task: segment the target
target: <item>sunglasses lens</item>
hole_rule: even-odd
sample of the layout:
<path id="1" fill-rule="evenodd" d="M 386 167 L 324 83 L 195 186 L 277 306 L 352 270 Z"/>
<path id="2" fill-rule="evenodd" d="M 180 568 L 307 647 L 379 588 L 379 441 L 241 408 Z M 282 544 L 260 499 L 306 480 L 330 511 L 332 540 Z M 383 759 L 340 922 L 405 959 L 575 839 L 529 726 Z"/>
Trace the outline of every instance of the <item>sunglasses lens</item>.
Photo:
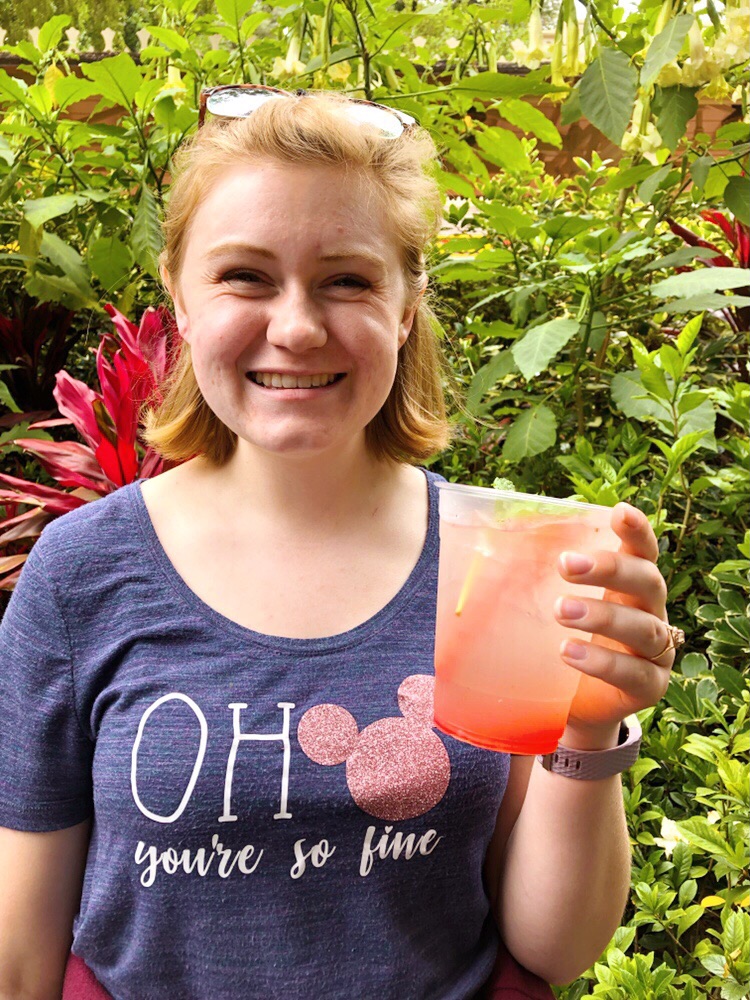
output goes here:
<path id="1" fill-rule="evenodd" d="M 238 88 L 226 88 L 218 91 L 209 96 L 206 103 L 207 110 L 213 115 L 221 117 L 238 118 L 246 117 L 268 100 L 279 97 L 278 93 L 268 90 L 249 90 L 237 87 Z"/>
<path id="2" fill-rule="evenodd" d="M 408 115 L 401 113 L 397 115 L 392 111 L 386 108 L 364 103 L 351 103 L 347 109 L 348 116 L 363 124 L 371 125 L 379 129 L 383 135 L 392 138 L 396 138 L 403 132 L 406 125 L 415 123 L 415 119 Z"/>

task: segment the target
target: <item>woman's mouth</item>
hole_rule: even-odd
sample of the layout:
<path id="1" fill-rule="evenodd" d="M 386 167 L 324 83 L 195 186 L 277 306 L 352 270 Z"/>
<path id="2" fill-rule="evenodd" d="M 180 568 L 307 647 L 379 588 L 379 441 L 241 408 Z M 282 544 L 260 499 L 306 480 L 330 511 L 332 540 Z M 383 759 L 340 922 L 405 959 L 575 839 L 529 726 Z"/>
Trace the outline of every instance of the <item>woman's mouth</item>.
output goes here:
<path id="1" fill-rule="evenodd" d="M 321 388 L 341 380 L 346 373 L 323 373 L 296 375 L 285 373 L 252 371 L 247 373 L 248 379 L 267 388 L 280 389 Z"/>

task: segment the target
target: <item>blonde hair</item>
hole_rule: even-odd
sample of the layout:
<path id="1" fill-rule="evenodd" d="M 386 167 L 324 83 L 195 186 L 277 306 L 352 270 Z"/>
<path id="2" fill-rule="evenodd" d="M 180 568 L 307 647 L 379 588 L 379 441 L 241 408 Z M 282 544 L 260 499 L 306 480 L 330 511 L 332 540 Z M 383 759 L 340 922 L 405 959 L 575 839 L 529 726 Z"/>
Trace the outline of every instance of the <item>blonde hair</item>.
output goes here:
<path id="1" fill-rule="evenodd" d="M 414 303 L 426 286 L 425 249 L 438 232 L 442 219 L 442 196 L 431 169 L 438 153 L 427 131 L 415 127 L 395 139 L 384 138 L 375 129 L 358 124 L 339 112 L 349 101 L 338 92 L 320 92 L 311 97 L 269 100 L 245 119 L 211 120 L 178 151 L 164 228 L 165 245 L 158 261 L 176 283 L 181 271 L 192 218 L 220 174 L 235 164 L 269 160 L 293 164 L 324 164 L 353 169 L 372 181 L 382 203 L 400 254 L 409 301 Z M 449 438 L 443 383 L 447 371 L 436 333 L 437 319 L 424 297 L 420 297 L 411 331 L 399 353 L 394 383 L 386 402 L 365 430 L 367 447 L 376 458 L 411 462 L 426 458 L 447 446 Z M 145 441 L 166 459 L 179 462 L 200 453 L 220 465 L 229 459 L 237 446 L 237 437 L 209 408 L 199 389 L 192 366 L 189 345 L 182 340 L 160 404 L 145 414 Z"/>

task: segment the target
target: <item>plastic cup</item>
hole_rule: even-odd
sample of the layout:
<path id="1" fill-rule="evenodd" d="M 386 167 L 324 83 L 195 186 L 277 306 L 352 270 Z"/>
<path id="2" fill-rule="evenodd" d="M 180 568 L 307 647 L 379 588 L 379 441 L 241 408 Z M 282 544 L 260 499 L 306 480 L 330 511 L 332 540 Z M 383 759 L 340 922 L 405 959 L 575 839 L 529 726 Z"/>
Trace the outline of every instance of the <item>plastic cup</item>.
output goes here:
<path id="1" fill-rule="evenodd" d="M 587 642 L 591 634 L 559 625 L 554 616 L 554 603 L 561 594 L 602 598 L 604 589 L 567 583 L 557 570 L 558 556 L 565 551 L 584 553 L 619 549 L 620 540 L 610 526 L 611 508 L 550 498 L 440 482 L 440 548 L 435 655 L 435 725 L 443 732 L 475 746 L 518 754 L 553 753 L 563 732 L 581 674 L 560 658 L 560 644 L 566 637 Z"/>

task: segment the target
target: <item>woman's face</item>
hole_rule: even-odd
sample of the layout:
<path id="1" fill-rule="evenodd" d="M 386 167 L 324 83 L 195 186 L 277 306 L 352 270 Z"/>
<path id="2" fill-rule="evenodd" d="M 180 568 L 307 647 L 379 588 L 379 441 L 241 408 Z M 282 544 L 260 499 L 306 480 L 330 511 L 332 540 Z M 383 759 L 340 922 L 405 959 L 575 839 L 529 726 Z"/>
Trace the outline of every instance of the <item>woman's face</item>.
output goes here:
<path id="1" fill-rule="evenodd" d="M 322 452 L 364 442 L 364 429 L 382 407 L 394 381 L 398 351 L 408 337 L 417 303 L 408 303 L 398 251 L 382 208 L 369 181 L 331 166 L 294 166 L 268 161 L 233 167 L 220 175 L 193 217 L 177 282 L 170 282 L 180 334 L 189 342 L 197 382 L 207 403 L 221 421 L 250 446 L 285 454 Z"/>

